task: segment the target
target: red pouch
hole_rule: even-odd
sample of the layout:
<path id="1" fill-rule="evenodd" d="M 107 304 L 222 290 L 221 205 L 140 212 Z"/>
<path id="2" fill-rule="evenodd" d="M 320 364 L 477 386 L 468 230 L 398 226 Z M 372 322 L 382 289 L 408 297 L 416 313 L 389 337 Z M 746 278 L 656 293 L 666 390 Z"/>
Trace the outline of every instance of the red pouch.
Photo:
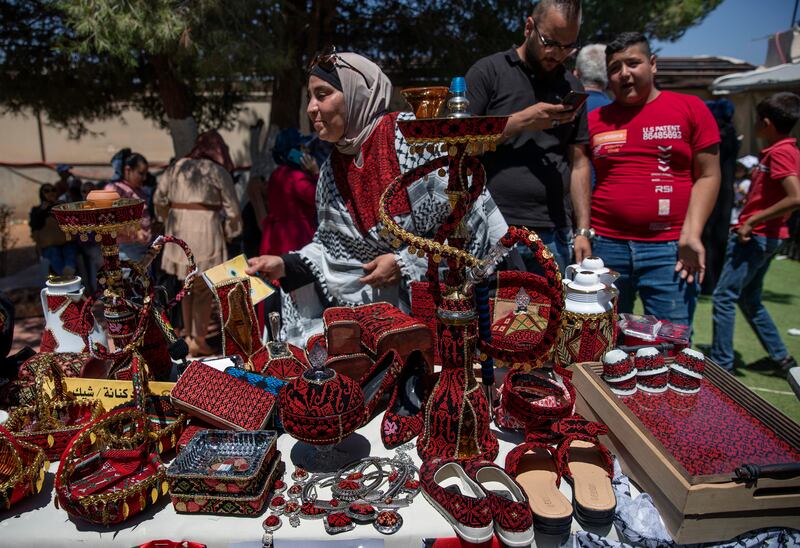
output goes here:
<path id="1" fill-rule="evenodd" d="M 261 372 L 266 366 L 269 356 L 264 347 L 260 336 L 258 323 L 250 294 L 250 284 L 248 278 L 233 278 L 214 286 L 212 290 L 219 307 L 222 327 L 223 351 L 225 356 L 238 355 L 243 358 L 245 370 Z"/>
<path id="2" fill-rule="evenodd" d="M 263 390 L 200 362 L 191 363 L 171 391 L 171 398 L 174 405 L 192 415 L 197 417 L 210 424 L 226 429 L 231 429 L 240 431 L 264 429 L 274 410 L 276 401 L 275 396 Z"/>
<path id="3" fill-rule="evenodd" d="M 361 353 L 361 327 L 357 321 L 356 316 L 352 307 L 332 307 L 327 309 L 323 313 L 323 319 L 328 352 L 330 356 L 347 355 Z"/>

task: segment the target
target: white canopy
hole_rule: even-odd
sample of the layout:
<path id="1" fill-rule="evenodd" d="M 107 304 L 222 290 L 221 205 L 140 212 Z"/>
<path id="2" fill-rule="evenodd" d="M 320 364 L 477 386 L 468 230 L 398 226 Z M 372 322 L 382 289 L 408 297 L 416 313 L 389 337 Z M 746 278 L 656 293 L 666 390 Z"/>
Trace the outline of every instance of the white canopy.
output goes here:
<path id="1" fill-rule="evenodd" d="M 711 91 L 715 94 L 727 94 L 758 90 L 783 89 L 800 86 L 800 63 L 789 63 L 766 68 L 762 67 L 755 70 L 722 76 L 714 80 L 711 86 Z"/>

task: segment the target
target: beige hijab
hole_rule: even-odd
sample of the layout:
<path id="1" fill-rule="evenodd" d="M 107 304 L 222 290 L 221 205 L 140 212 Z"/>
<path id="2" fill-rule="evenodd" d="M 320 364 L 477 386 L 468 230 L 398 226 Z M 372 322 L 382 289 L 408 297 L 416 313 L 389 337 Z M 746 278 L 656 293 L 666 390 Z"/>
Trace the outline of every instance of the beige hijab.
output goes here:
<path id="1" fill-rule="evenodd" d="M 365 142 L 379 122 L 382 114 L 388 112 L 392 89 L 392 84 L 388 78 L 375 63 L 360 55 L 346 52 L 336 54 L 340 59 L 336 64 L 336 69 L 341 82 L 347 110 L 347 124 L 345 135 L 336 144 L 337 149 L 343 154 L 360 156 L 361 146 Z M 358 157 L 357 163 L 362 163 Z"/>

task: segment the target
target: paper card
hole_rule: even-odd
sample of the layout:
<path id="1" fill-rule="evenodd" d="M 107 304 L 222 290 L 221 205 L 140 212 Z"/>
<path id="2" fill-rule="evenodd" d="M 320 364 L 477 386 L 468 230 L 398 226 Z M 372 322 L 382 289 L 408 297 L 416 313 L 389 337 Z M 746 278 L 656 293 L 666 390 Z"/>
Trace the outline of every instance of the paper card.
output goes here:
<path id="1" fill-rule="evenodd" d="M 254 305 L 262 301 L 271 295 L 275 290 L 260 277 L 247 275 L 245 271 L 248 265 L 245 255 L 241 254 L 227 261 L 205 271 L 203 275 L 212 290 L 214 286 L 233 278 L 247 277 L 250 281 L 250 295 Z"/>
<path id="2" fill-rule="evenodd" d="M 78 400 L 90 400 L 99 399 L 107 411 L 119 405 L 133 399 L 133 387 L 131 381 L 102 379 L 67 377 L 65 380 L 68 391 L 73 393 Z M 148 385 L 151 394 L 159 396 L 169 396 L 175 383 L 150 381 Z"/>

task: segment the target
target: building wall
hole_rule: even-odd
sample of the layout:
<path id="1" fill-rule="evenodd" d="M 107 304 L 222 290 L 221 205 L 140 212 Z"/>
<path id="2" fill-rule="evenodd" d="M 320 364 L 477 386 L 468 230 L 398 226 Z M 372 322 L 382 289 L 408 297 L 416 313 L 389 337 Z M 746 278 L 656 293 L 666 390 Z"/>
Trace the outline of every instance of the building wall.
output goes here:
<path id="1" fill-rule="evenodd" d="M 168 131 L 157 126 L 155 122 L 146 119 L 137 111 L 128 108 L 120 117 L 88 125 L 90 133 L 77 140 L 70 139 L 67 132 L 51 126 L 43 119 L 44 158 L 42 158 L 36 118 L 33 114 L 0 114 L 0 202 L 14 208 L 16 218 L 26 218 L 30 208 L 38 202 L 38 189 L 41 184 L 58 180 L 54 167 L 58 163 L 74 164 L 73 172 L 80 177 L 90 179 L 103 179 L 111 177 L 110 158 L 121 148 L 128 147 L 144 155 L 154 167 L 167 164 L 173 155 L 172 141 Z M 229 146 L 235 165 L 250 165 L 250 137 L 249 126 L 259 118 L 268 121 L 270 113 L 270 100 L 266 96 L 247 101 L 232 130 L 220 132 Z M 20 164 L 37 164 L 33 166 L 24 166 Z"/>

